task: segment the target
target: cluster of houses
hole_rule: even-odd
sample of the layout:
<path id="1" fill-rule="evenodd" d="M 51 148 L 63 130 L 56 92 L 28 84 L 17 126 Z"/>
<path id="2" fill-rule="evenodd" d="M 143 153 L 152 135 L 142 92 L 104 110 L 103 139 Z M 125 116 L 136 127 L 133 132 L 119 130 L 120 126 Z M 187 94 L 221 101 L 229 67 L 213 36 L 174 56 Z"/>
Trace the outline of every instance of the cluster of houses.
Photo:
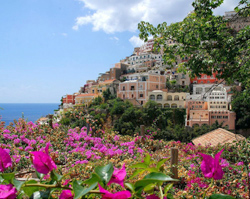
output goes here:
<path id="1" fill-rule="evenodd" d="M 240 85 L 227 85 L 220 80 L 216 78 L 216 72 L 210 76 L 203 74 L 199 77 L 194 78 L 190 78 L 188 74 L 178 73 L 177 68 L 178 64 L 188 61 L 188 57 L 178 59 L 176 63 L 176 67 L 172 68 L 164 63 L 161 52 L 155 52 L 153 48 L 154 40 L 150 39 L 140 47 L 134 48 L 133 54 L 127 57 L 114 65 L 110 70 L 100 74 L 96 80 L 87 80 L 86 84 L 80 88 L 79 92 L 72 94 L 68 94 L 63 97 L 62 102 L 61 109 L 65 110 L 73 107 L 77 105 L 81 105 L 87 107 L 92 103 L 93 99 L 102 95 L 104 91 L 109 90 L 112 95 L 115 95 L 121 99 L 130 101 L 135 106 L 142 106 L 150 100 L 157 102 L 157 105 L 162 108 L 186 108 L 186 118 L 185 125 L 191 127 L 205 125 L 211 125 L 217 121 L 227 127 L 231 130 L 235 129 L 235 124 L 236 114 L 231 110 L 232 90 L 232 86 L 240 90 Z M 230 26 L 238 30 L 241 27 L 238 22 L 233 22 Z M 226 12 L 225 17 L 234 17 L 233 12 Z M 168 45 L 174 45 L 176 40 L 168 40 Z"/>

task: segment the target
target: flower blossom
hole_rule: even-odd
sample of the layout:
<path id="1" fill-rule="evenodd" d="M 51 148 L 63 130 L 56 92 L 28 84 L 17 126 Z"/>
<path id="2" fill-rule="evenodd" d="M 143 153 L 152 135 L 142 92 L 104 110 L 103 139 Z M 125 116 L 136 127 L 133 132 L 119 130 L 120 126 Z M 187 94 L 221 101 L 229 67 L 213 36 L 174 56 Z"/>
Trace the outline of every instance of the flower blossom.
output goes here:
<path id="1" fill-rule="evenodd" d="M 214 158 L 212 156 L 205 154 L 200 153 L 200 154 L 203 158 L 203 160 L 201 164 L 201 169 L 203 173 L 206 178 L 212 178 L 216 180 L 222 179 L 224 174 L 222 168 L 222 166 L 220 164 L 220 156 L 224 149 L 222 150 L 216 154 Z"/>
<path id="2" fill-rule="evenodd" d="M 49 155 L 48 149 L 49 145 L 48 143 L 45 148 L 45 151 L 46 153 L 40 151 L 36 151 L 30 152 L 33 156 L 33 163 L 35 168 L 38 172 L 43 174 L 47 174 L 54 169 L 58 168 L 57 167 L 54 162 Z"/>
<path id="3" fill-rule="evenodd" d="M 63 190 L 59 197 L 59 199 L 73 199 L 74 197 L 74 196 L 70 190 Z"/>
<path id="4" fill-rule="evenodd" d="M 116 183 L 120 185 L 124 188 L 124 180 L 126 176 L 125 164 L 124 163 L 121 169 L 118 169 L 114 167 L 114 171 L 110 180 L 107 185 L 109 185 L 113 183 Z"/>
<path id="5" fill-rule="evenodd" d="M 0 148 L 0 172 L 4 172 L 5 169 L 12 166 L 12 161 L 10 156 L 4 149 Z"/>
<path id="6" fill-rule="evenodd" d="M 16 195 L 17 191 L 15 187 L 14 188 L 12 184 L 7 184 L 9 185 L 0 185 L 0 198 L 3 199 L 14 199 L 17 197 L 17 193 Z"/>
<path id="7" fill-rule="evenodd" d="M 123 191 L 117 192 L 113 194 L 114 193 L 111 193 L 103 188 L 102 188 L 100 184 L 98 184 L 100 192 L 102 193 L 102 199 L 126 199 L 131 197 L 131 193 L 128 191 Z"/>

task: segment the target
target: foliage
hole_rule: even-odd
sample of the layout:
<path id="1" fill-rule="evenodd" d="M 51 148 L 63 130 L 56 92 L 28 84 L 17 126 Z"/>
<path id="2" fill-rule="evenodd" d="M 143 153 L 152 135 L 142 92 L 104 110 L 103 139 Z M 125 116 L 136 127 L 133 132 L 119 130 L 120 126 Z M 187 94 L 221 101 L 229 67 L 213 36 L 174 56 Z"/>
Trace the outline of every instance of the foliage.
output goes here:
<path id="1" fill-rule="evenodd" d="M 73 109 L 75 110 L 71 110 L 66 112 L 62 114 L 62 117 L 59 123 L 66 126 L 71 126 L 73 128 L 78 127 L 83 128 L 81 127 L 86 126 L 86 118 L 84 117 L 85 113 L 82 111 L 77 110 L 79 109 Z"/>
<path id="2" fill-rule="evenodd" d="M 180 63 L 178 66 L 179 71 L 189 71 L 192 76 L 199 76 L 203 73 L 209 75 L 213 72 L 217 73 L 217 78 L 224 79 L 228 82 L 232 82 L 236 81 L 241 82 L 244 87 L 250 92 L 249 70 L 250 62 L 249 56 L 250 48 L 250 27 L 246 26 L 237 32 L 228 25 L 234 21 L 232 20 L 243 19 L 240 17 L 249 17 L 250 3 L 246 0 L 239 1 L 239 6 L 236 7 L 237 15 L 231 19 L 228 20 L 221 16 L 214 16 L 212 11 L 223 3 L 223 0 L 195 0 L 193 3 L 194 11 L 187 16 L 183 21 L 177 23 L 173 23 L 169 25 L 165 22 L 155 27 L 147 22 L 142 22 L 137 26 L 140 31 L 140 38 L 146 40 L 150 34 L 155 38 L 155 48 L 163 51 L 163 58 L 168 65 L 174 66 L 178 58 L 182 58 L 189 57 L 188 61 Z M 177 41 L 172 45 L 168 45 L 169 40 Z"/>
<path id="3" fill-rule="evenodd" d="M 250 128 L 250 95 L 247 95 L 243 92 L 235 92 L 233 97 L 232 104 L 232 108 L 233 110 L 236 114 L 236 128 L 239 129 L 246 129 Z"/>
<path id="4" fill-rule="evenodd" d="M 92 102 L 90 107 L 97 105 L 98 105 L 102 104 L 103 100 L 103 98 L 99 96 L 95 98 L 94 98 L 93 102 Z"/>
<path id="5" fill-rule="evenodd" d="M 107 102 L 108 100 L 115 99 L 116 96 L 111 94 L 109 87 L 107 90 L 103 91 L 102 96 L 103 94 L 104 101 Z"/>
<path id="6" fill-rule="evenodd" d="M 207 147 L 195 146 L 190 143 L 186 144 L 179 142 L 166 142 L 157 140 L 153 140 L 150 136 L 143 137 L 119 136 L 113 132 L 109 133 L 102 132 L 94 136 L 86 133 L 86 127 L 81 128 L 70 129 L 66 127 L 54 124 L 54 130 L 46 125 L 37 125 L 30 122 L 28 123 L 24 120 L 15 121 L 15 126 L 10 126 L 0 131 L 0 139 L 1 147 L 5 149 L 0 150 L 0 163 L 5 170 L 0 174 L 0 189 L 12 189 L 8 193 L 13 195 L 15 194 L 22 198 L 37 198 L 38 196 L 48 198 L 57 198 L 62 194 L 68 194 L 75 198 L 97 198 L 101 197 L 100 191 L 102 186 L 102 197 L 105 198 L 105 194 L 123 194 L 125 190 L 131 194 L 133 198 L 145 198 L 150 196 L 160 198 L 167 196 L 167 198 L 200 198 L 204 196 L 212 198 L 247 198 L 247 178 L 249 171 L 249 149 L 247 142 L 224 146 L 223 159 L 219 161 L 224 173 L 223 179 L 214 183 L 204 176 L 200 169 L 201 159 L 201 153 L 210 155 L 218 153 L 222 148 L 222 146 L 214 147 Z M 17 180 L 16 177 L 29 178 L 28 173 L 35 170 L 30 165 L 35 162 L 30 156 L 36 156 L 35 152 L 43 155 L 56 163 L 58 167 L 49 167 L 48 173 L 43 175 L 37 172 L 38 181 L 31 179 L 24 181 Z M 172 179 L 170 170 L 171 166 L 169 159 L 170 155 L 170 147 L 178 148 L 179 154 L 179 159 L 178 172 L 180 177 L 178 183 L 173 184 L 174 179 Z M 10 153 L 12 163 L 11 167 L 8 158 L 2 158 Z M 36 164 L 35 168 L 44 167 L 45 164 Z M 125 168 L 126 175 L 124 175 L 120 168 Z M 47 158 L 42 158 L 35 161 L 43 161 Z M 232 196 L 226 196 L 218 193 L 228 194 Z M 158 145 L 158 149 L 152 149 Z M 7 165 L 3 162 L 8 160 Z M 206 164 L 211 163 L 207 160 Z M 99 190 L 97 185 L 99 182 Z"/>

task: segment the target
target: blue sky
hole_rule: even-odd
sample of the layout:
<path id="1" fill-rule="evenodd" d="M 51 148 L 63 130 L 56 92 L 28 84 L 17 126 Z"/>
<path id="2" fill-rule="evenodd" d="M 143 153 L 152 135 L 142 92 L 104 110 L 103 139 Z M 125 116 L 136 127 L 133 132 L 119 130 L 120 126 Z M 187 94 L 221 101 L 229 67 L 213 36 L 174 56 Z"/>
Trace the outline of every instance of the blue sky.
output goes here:
<path id="1" fill-rule="evenodd" d="M 169 23 L 182 20 L 192 9 L 190 0 L 79 0 L 13 0 L 11 1 L 1 1 L 0 8 L 0 103 L 60 103 L 61 96 L 65 94 L 71 94 L 78 91 L 81 86 L 83 86 L 88 79 L 96 79 L 99 73 L 106 71 L 121 59 L 132 54 L 134 47 L 142 43 L 138 38 L 137 24 L 142 20 L 151 22 L 155 25 L 164 21 Z M 226 11 L 233 9 L 238 1 L 235 0 L 226 0 L 222 7 L 215 12 L 222 14 Z"/>

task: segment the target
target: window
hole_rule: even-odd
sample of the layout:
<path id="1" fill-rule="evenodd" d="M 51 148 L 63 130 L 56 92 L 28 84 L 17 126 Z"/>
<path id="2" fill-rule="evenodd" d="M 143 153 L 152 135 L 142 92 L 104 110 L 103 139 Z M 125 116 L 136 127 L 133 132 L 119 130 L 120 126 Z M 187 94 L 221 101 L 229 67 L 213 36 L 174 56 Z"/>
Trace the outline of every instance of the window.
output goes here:
<path id="1" fill-rule="evenodd" d="M 131 90 L 135 90 L 133 85 L 132 87 L 131 85 Z"/>
<path id="2" fill-rule="evenodd" d="M 173 104 L 172 103 L 171 108 L 177 108 L 177 104 Z"/>
<path id="3" fill-rule="evenodd" d="M 224 119 L 228 119 L 228 116 L 223 116 Z"/>
<path id="4" fill-rule="evenodd" d="M 122 90 L 125 91 L 125 87 L 124 85 Z"/>
<path id="5" fill-rule="evenodd" d="M 149 99 L 154 101 L 155 100 L 155 96 L 154 95 L 150 95 Z"/>
<path id="6" fill-rule="evenodd" d="M 132 98 L 134 98 L 134 95 L 132 93 Z"/>
<path id="7" fill-rule="evenodd" d="M 167 96 L 167 100 L 172 101 L 172 97 L 173 96 L 169 95 Z"/>
<path id="8" fill-rule="evenodd" d="M 157 90 L 158 89 L 158 85 L 156 85 Z"/>
<path id="9" fill-rule="evenodd" d="M 198 87 L 197 89 L 196 87 L 196 94 L 201 94 L 202 92 L 202 88 Z"/>
<path id="10" fill-rule="evenodd" d="M 140 97 L 143 97 L 143 94 L 140 94 Z"/>
<path id="11" fill-rule="evenodd" d="M 164 108 L 170 108 L 170 106 L 167 102 L 167 104 L 164 104 Z"/>
<path id="12" fill-rule="evenodd" d="M 222 119 L 222 116 L 217 116 L 217 119 Z"/>
<path id="13" fill-rule="evenodd" d="M 174 100 L 178 101 L 179 100 L 179 96 L 177 95 L 175 95 L 174 98 Z"/>
<path id="14" fill-rule="evenodd" d="M 212 119 L 216 119 L 216 116 L 211 116 Z"/>
<path id="15" fill-rule="evenodd" d="M 157 101 L 161 101 L 162 99 L 162 95 L 157 95 Z"/>

